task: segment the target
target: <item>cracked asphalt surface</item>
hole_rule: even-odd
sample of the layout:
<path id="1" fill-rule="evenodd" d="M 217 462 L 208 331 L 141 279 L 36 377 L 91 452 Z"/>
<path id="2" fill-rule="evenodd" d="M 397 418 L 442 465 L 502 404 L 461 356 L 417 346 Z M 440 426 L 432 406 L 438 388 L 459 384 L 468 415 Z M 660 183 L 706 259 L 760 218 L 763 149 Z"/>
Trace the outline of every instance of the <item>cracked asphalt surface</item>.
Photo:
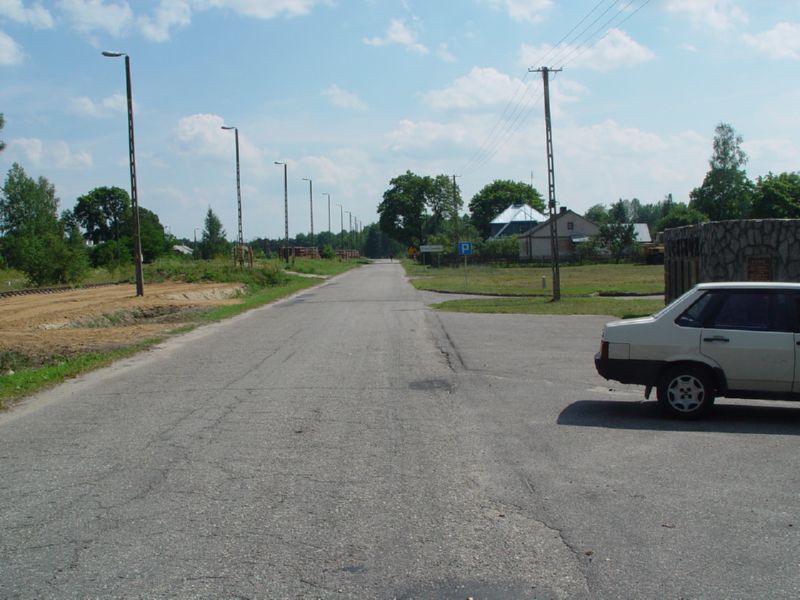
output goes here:
<path id="1" fill-rule="evenodd" d="M 592 360 L 605 318 L 435 313 L 424 305 L 433 298 L 410 287 L 397 264 L 379 263 L 360 268 L 288 300 L 184 335 L 148 352 L 35 397 L 0 418 L 0 598 L 434 598 L 438 599 L 679 598 L 794 598 L 800 596 L 800 491 L 796 454 L 800 406 L 776 403 L 723 402 L 709 421 L 687 424 L 660 420 L 653 402 L 641 402 L 642 389 L 608 384 L 595 373 Z"/>

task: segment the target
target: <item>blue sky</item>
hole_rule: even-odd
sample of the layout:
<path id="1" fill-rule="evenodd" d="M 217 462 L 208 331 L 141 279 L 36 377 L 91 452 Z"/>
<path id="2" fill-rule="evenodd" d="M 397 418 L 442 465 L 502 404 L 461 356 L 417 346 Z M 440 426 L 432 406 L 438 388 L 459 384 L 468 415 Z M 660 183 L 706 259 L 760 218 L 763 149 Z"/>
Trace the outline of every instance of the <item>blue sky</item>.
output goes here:
<path id="1" fill-rule="evenodd" d="M 128 52 L 132 63 L 140 205 L 155 211 L 174 235 L 192 238 L 209 206 L 219 215 L 231 239 L 237 232 L 234 133 L 220 130 L 224 123 L 240 130 L 244 239 L 283 236 L 283 169 L 272 162 L 288 162 L 290 234 L 309 231 L 308 183 L 301 178 L 313 179 L 315 232 L 328 230 L 327 192 L 332 198 L 332 229 L 338 230 L 340 203 L 364 224 L 377 221 L 376 208 L 392 177 L 405 172 L 457 175 L 465 201 L 494 179 L 531 180 L 546 195 L 547 179 L 541 76 L 527 67 L 564 67 L 551 83 L 557 201 L 579 212 L 624 197 L 654 203 L 669 193 L 682 202 L 707 172 L 714 127 L 721 121 L 731 123 L 744 138 L 750 177 L 800 168 L 800 1 L 790 0 L 325 0 L 0 0 L 0 111 L 6 115 L 0 171 L 3 177 L 13 162 L 55 184 L 63 208 L 72 208 L 77 197 L 100 185 L 128 186 L 124 61 L 101 57 L 102 49 Z"/>

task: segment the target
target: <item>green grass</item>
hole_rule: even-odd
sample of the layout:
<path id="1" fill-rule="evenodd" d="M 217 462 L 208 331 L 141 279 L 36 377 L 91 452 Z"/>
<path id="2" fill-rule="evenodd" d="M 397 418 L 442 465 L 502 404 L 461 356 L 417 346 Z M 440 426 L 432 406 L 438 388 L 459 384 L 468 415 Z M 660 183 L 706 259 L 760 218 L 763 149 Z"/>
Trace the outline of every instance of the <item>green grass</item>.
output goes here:
<path id="1" fill-rule="evenodd" d="M 553 302 L 550 298 L 538 297 L 523 297 L 521 298 L 499 298 L 452 300 L 432 305 L 436 310 L 456 312 L 522 314 L 581 315 L 605 315 L 626 318 L 638 317 L 650 315 L 664 307 L 663 300 L 647 299 L 629 299 L 594 297 L 572 298 L 563 298 L 558 302 Z"/>
<path id="2" fill-rule="evenodd" d="M 51 365 L 30 369 L 24 369 L 11 375 L 0 375 L 0 409 L 4 408 L 6 402 L 58 385 L 67 379 L 92 370 L 105 366 L 119 359 L 128 357 L 163 340 L 165 338 L 152 338 L 127 347 L 111 351 L 98 353 L 87 353 L 76 357 L 63 359 Z"/>
<path id="3" fill-rule="evenodd" d="M 458 268 L 436 268 L 414 264 L 405 260 L 404 265 L 413 285 L 418 289 L 447 292 L 487 294 L 513 296 L 552 296 L 552 274 L 549 267 L 506 267 L 468 266 L 466 284 L 463 266 Z M 612 264 L 596 264 L 597 265 L 562 266 L 560 270 L 561 290 L 562 296 L 586 296 L 595 293 L 661 294 L 664 290 L 664 265 Z M 542 288 L 542 275 L 546 278 L 547 288 Z"/>
<path id="4" fill-rule="evenodd" d="M 365 259 L 335 260 L 317 259 L 303 259 L 296 259 L 292 265 L 291 261 L 286 268 L 287 270 L 305 274 L 330 276 L 337 275 L 353 268 L 353 267 L 370 262 Z"/>
<path id="5" fill-rule="evenodd" d="M 25 288 L 27 283 L 27 278 L 25 274 L 19 271 L 12 269 L 0 269 L 0 292 L 4 291 L 8 291 Z"/>

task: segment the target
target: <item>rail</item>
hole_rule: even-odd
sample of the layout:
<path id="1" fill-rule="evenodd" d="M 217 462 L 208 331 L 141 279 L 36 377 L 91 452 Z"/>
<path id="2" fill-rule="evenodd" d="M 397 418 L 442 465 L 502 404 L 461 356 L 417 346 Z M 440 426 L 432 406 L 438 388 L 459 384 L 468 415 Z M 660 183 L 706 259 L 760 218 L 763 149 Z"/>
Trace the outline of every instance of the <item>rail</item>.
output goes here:
<path id="1" fill-rule="evenodd" d="M 92 288 L 120 285 L 128 282 L 114 282 L 110 283 L 85 284 L 77 287 L 65 286 L 42 288 L 29 288 L 13 290 L 0 291 L 0 299 L 9 297 L 39 294 L 49 294 L 66 292 Z"/>

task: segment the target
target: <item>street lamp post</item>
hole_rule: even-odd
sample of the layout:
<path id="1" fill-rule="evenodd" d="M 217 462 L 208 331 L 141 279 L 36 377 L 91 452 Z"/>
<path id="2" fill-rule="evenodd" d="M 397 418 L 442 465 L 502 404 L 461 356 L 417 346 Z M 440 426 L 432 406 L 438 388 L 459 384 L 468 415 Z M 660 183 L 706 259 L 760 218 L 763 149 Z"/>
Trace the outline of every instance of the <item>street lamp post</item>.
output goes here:
<path id="1" fill-rule="evenodd" d="M 351 211 L 344 211 L 348 213 L 349 217 L 349 227 L 348 231 L 349 235 L 349 241 L 347 242 L 352 243 L 352 221 L 353 219 Z"/>
<path id="2" fill-rule="evenodd" d="M 106 57 L 115 58 L 124 56 L 125 61 L 127 96 L 128 124 L 129 150 L 129 156 L 131 187 L 131 196 L 133 225 L 135 274 L 136 284 L 136 296 L 144 296 L 141 242 L 138 199 L 136 177 L 134 134 L 130 57 L 126 53 L 103 51 L 102 55 Z"/>
<path id="3" fill-rule="evenodd" d="M 242 216 L 241 197 L 240 174 L 239 141 L 238 128 L 231 126 L 222 126 L 221 129 L 226 130 L 234 130 L 235 134 L 235 147 L 236 169 L 237 200 L 238 212 L 238 243 L 237 256 L 241 268 L 243 268 L 244 262 L 244 244 L 243 239 Z"/>
<path id="4" fill-rule="evenodd" d="M 288 189 L 287 166 L 285 162 L 274 161 L 276 165 L 283 165 L 284 169 L 284 198 L 285 220 L 285 258 L 287 265 L 289 262 L 289 241 L 288 218 Z"/>
<path id="5" fill-rule="evenodd" d="M 340 246 L 341 250 L 344 250 L 344 238 L 343 231 L 344 233 L 343 224 L 343 208 L 342 204 L 337 203 L 336 206 L 340 207 Z"/>
<path id="6" fill-rule="evenodd" d="M 330 208 L 331 204 L 330 197 L 330 193 L 324 193 L 321 195 L 327 196 L 328 219 L 328 232 L 331 233 L 331 213 Z"/>
<path id="7" fill-rule="evenodd" d="M 313 208 L 313 184 L 312 179 L 302 177 L 303 181 L 309 181 L 309 192 L 310 214 L 310 236 L 313 243 L 314 233 Z"/>

